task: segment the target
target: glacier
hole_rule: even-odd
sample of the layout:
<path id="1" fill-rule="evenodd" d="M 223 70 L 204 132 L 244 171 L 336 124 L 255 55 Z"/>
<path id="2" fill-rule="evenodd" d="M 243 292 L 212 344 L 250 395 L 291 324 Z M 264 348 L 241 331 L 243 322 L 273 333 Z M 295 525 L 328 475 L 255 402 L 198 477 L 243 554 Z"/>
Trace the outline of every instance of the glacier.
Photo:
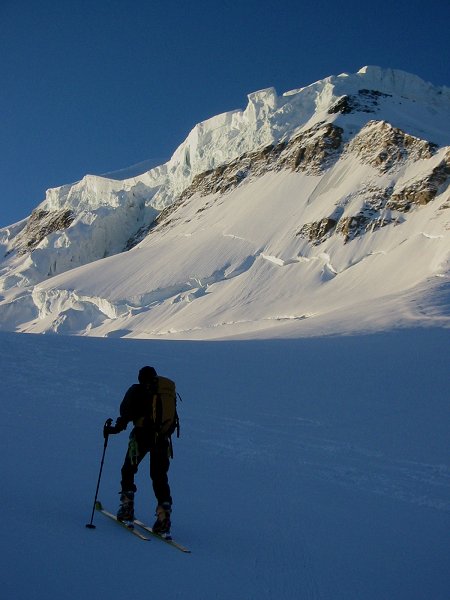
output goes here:
<path id="1" fill-rule="evenodd" d="M 0 247 L 5 255 L 0 265 L 0 328 L 28 332 L 60 332 L 100 336 L 202 338 L 305 335 L 375 329 L 412 322 L 446 326 L 448 312 L 433 298 L 445 296 L 448 280 L 450 89 L 436 87 L 409 73 L 366 66 L 356 73 L 336 75 L 279 96 L 273 88 L 249 94 L 247 108 L 221 114 L 196 125 L 168 162 L 126 179 L 86 175 L 81 181 L 47 191 L 46 198 L 27 220 L 0 230 Z"/>

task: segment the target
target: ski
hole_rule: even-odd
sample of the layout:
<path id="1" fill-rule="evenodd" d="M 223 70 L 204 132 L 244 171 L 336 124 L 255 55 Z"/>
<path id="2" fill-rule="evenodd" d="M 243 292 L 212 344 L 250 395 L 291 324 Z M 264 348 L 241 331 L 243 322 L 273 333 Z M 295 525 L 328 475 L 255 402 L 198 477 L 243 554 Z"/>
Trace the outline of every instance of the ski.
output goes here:
<path id="1" fill-rule="evenodd" d="M 152 535 L 153 537 L 158 539 L 163 542 L 185 553 L 192 553 L 189 549 L 184 546 L 171 538 L 166 538 L 155 532 L 154 532 L 152 528 L 139 520 L 135 519 L 133 523 Z"/>
<path id="2" fill-rule="evenodd" d="M 184 553 L 190 553 L 190 550 L 178 542 L 170 538 L 166 538 L 154 532 L 150 526 L 139 520 L 135 519 L 132 523 L 128 524 L 125 522 L 119 521 L 115 515 L 104 509 L 100 501 L 97 501 L 94 508 L 140 539 L 146 541 L 150 541 L 151 538 L 148 537 L 138 529 L 136 529 L 133 525 L 137 526 L 149 533 L 152 537 L 156 538 L 169 545 L 170 545 Z"/>
<path id="3" fill-rule="evenodd" d="M 95 504 L 95 509 L 103 514 L 107 517 L 114 521 L 119 525 L 124 528 L 137 537 L 142 540 L 146 541 L 150 541 L 150 538 L 145 535 L 140 531 L 134 528 L 132 522 L 130 525 L 125 522 L 119 521 L 116 516 L 103 508 L 101 502 L 97 501 Z"/>

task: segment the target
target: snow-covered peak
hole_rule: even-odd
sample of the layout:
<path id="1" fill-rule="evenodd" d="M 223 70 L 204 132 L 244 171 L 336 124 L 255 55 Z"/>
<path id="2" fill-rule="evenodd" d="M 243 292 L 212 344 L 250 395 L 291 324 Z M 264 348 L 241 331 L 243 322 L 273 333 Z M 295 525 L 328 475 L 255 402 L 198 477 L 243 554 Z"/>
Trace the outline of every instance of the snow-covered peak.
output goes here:
<path id="1" fill-rule="evenodd" d="M 286 92 L 279 97 L 273 87 L 248 94 L 248 104 L 245 110 L 237 110 L 219 115 L 196 125 L 182 144 L 177 149 L 167 165 L 171 180 L 166 190 L 178 194 L 190 183 L 195 175 L 218 167 L 246 153 L 290 137 L 320 122 L 333 122 L 339 119 L 339 115 L 331 110 L 342 97 L 356 96 L 362 92 L 378 94 L 378 106 L 372 99 L 369 108 L 361 102 L 359 124 L 366 122 L 369 109 L 374 112 L 377 107 L 380 113 L 387 112 L 387 119 L 391 124 L 409 133 L 441 145 L 450 144 L 450 88 L 433 86 L 416 76 L 402 71 L 371 66 L 365 66 L 355 74 L 344 74 L 329 77 L 302 88 Z M 155 198 L 159 208 L 168 204 L 165 188 Z"/>
<path id="2" fill-rule="evenodd" d="M 445 86 L 435 86 L 415 75 L 398 69 L 384 69 L 377 66 L 365 66 L 360 69 L 356 75 L 367 86 L 385 93 L 396 94 L 407 98 L 411 100 L 422 101 L 443 106 L 450 101 L 450 88 Z"/>
<path id="3" fill-rule="evenodd" d="M 343 94 L 352 94 L 361 89 L 370 89 L 394 96 L 399 96 L 405 99 L 439 105 L 448 110 L 448 103 L 450 99 L 450 88 L 445 86 L 437 86 L 425 81 L 416 75 L 401 70 L 376 66 L 364 66 L 357 73 L 351 74 L 345 72 L 335 76 L 330 76 L 303 88 L 286 92 L 282 96 L 290 96 L 303 92 L 308 89 L 312 89 L 319 94 L 322 89 L 332 93 L 330 97 L 338 97 Z"/>
<path id="4" fill-rule="evenodd" d="M 0 267 L 0 325 L 28 331 L 90 332 L 103 336 L 118 330 L 142 337 L 165 335 L 219 337 L 272 329 L 281 321 L 285 327 L 313 331 L 332 314 L 336 328 L 343 328 L 349 313 L 336 313 L 339 307 L 369 321 L 368 312 L 386 298 L 404 295 L 429 279 L 448 277 L 448 188 L 450 176 L 450 100 L 448 88 L 437 88 L 405 72 L 366 66 L 357 73 L 332 76 L 279 96 L 272 87 L 249 94 L 246 109 L 229 111 L 198 123 L 166 163 L 143 172 L 140 168 L 125 172 L 126 178 L 87 175 L 77 183 L 48 190 L 46 199 L 24 223 L 0 230 L 0 243 L 6 255 Z M 404 311 L 387 303 L 390 319 Z"/>
<path id="5" fill-rule="evenodd" d="M 111 178 L 88 175 L 78 182 L 48 190 L 45 201 L 38 207 L 42 210 L 94 210 L 101 206 L 117 207 L 129 201 L 129 197 L 143 199 L 147 208 L 163 209 L 189 186 L 195 176 L 229 162 L 244 154 L 293 136 L 303 129 L 307 129 L 320 122 L 333 122 L 344 119 L 333 108 L 340 99 L 370 91 L 385 95 L 380 101 L 379 111 L 393 126 L 442 146 L 450 143 L 450 88 L 433 86 L 414 75 L 398 70 L 366 65 L 355 74 L 346 73 L 325 78 L 305 87 L 288 91 L 279 96 L 273 87 L 249 93 L 246 109 L 231 110 L 198 123 L 175 151 L 168 162 L 132 177 L 127 177 L 128 171 L 124 169 L 124 179 L 116 172 Z M 359 123 L 361 127 L 367 120 L 366 109 L 362 103 Z"/>

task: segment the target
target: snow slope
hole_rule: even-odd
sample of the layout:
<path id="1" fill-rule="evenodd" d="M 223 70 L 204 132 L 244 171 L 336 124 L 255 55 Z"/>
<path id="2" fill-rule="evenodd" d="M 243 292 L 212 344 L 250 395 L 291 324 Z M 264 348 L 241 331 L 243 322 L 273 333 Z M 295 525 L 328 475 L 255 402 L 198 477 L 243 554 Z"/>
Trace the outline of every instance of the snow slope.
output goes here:
<path id="1" fill-rule="evenodd" d="M 315 332 L 353 331 L 358 318 L 360 328 L 382 328 L 402 325 L 415 320 L 443 326 L 448 324 L 448 310 L 435 314 L 433 303 L 425 302 L 418 290 L 425 280 L 429 287 L 448 286 L 448 257 L 449 251 L 448 218 L 445 210 L 437 215 L 434 203 L 420 208 L 398 227 L 379 229 L 344 245 L 341 238 L 331 238 L 316 247 L 297 235 L 299 224 L 313 220 L 333 208 L 336 196 L 347 197 L 354 190 L 356 176 L 349 174 L 338 183 L 334 180 L 321 187 L 319 200 L 310 203 L 307 199 L 319 194 L 317 178 L 301 174 L 281 172 L 268 174 L 228 194 L 225 198 L 195 196 L 172 215 L 172 224 L 149 236 L 133 250 L 63 273 L 35 286 L 29 295 L 21 293 L 15 302 L 22 303 L 18 311 L 21 331 L 150 337 L 202 338 L 240 336 L 310 335 Z M 12 318 L 7 309 L 0 311 L 0 320 L 6 325 Z M 306 201 L 298 202 L 299 185 Z M 380 303 L 386 309 L 380 314 Z M 280 210 L 272 212 L 275 204 Z M 360 178 L 367 180 L 367 172 Z"/>
<path id="2" fill-rule="evenodd" d="M 196 600 L 309 600 L 447 600 L 450 582 L 448 567 L 450 511 L 448 380 L 448 331 L 413 329 L 379 335 L 236 342 L 178 342 L 0 334 L 2 369 L 0 420 L 4 483 L 2 499 L 7 512 L 0 541 L 3 596 L 16 600 L 75 599 L 97 596 L 117 600 L 127 597 Z M 175 441 L 175 457 L 170 471 L 174 498 L 174 535 L 193 550 L 186 556 L 156 541 L 141 542 L 98 514 L 94 532 L 84 528 L 90 515 L 103 445 L 101 430 L 106 417 L 115 417 L 121 398 L 143 364 L 154 364 L 159 372 L 174 377 L 184 401 L 181 406 L 182 437 Z M 126 433 L 110 438 L 99 496 L 107 507 L 116 510 L 120 466 L 127 443 Z M 137 511 L 144 520 L 152 520 L 154 502 L 143 463 L 138 478 Z"/>
<path id="3" fill-rule="evenodd" d="M 278 96 L 272 88 L 250 94 L 247 108 L 218 115 L 196 126 L 167 163 L 126 179 L 87 176 L 80 182 L 47 191 L 46 199 L 27 220 L 0 231 L 0 247 L 6 254 L 0 266 L 0 329 L 28 332 L 51 332 L 101 336 L 193 338 L 270 337 L 370 330 L 414 323 L 448 325 L 448 313 L 430 292 L 448 290 L 449 273 L 450 89 L 435 87 L 406 72 L 367 66 L 354 75 L 342 74 Z"/>

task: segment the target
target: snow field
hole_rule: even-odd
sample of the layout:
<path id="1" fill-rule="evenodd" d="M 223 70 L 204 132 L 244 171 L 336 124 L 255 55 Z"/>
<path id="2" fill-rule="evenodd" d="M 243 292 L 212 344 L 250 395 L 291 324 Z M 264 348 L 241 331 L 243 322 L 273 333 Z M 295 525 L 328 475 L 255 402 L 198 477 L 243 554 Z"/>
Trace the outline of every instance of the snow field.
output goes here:
<path id="1" fill-rule="evenodd" d="M 16 600 L 74 599 L 99 594 L 113 600 L 126 596 L 208 600 L 312 599 L 415 600 L 447 598 L 450 580 L 446 566 L 450 504 L 448 384 L 448 331 L 418 329 L 373 335 L 306 339 L 233 342 L 180 342 L 35 336 L 1 333 L 2 379 L 0 417 L 5 506 L 9 507 L 1 541 L 3 594 Z M 175 457 L 170 471 L 174 500 L 174 536 L 193 550 L 189 557 L 154 541 L 143 543 L 98 514 L 95 518 L 96 531 L 87 530 L 103 445 L 101 430 L 106 417 L 115 417 L 123 395 L 143 364 L 153 364 L 160 373 L 174 378 L 184 401 L 181 405 L 182 438 L 174 441 Z M 121 463 L 127 442 L 127 432 L 110 437 L 99 497 L 114 512 L 117 506 Z M 142 463 L 138 477 L 137 512 L 144 521 L 152 521 L 155 504 L 148 479 L 147 464 Z"/>
<path id="2" fill-rule="evenodd" d="M 286 317 L 295 321 L 295 335 L 309 335 L 312 330 L 333 333 L 358 329 L 360 320 L 352 319 L 358 303 L 364 319 L 372 320 L 371 328 L 381 328 L 380 320 L 370 306 L 397 294 L 396 311 L 383 314 L 383 328 L 392 314 L 391 325 L 399 322 L 398 315 L 405 319 L 409 311 L 404 302 L 405 294 L 434 274 L 445 274 L 449 251 L 445 210 L 437 216 L 433 203 L 416 211 L 400 227 L 387 227 L 364 235 L 347 244 L 335 236 L 316 247 L 297 234 L 301 223 L 313 221 L 333 212 L 337 197 L 343 198 L 372 172 L 366 167 L 338 183 L 296 173 L 271 173 L 223 196 L 193 197 L 187 205 L 179 207 L 172 215 L 172 224 L 149 236 L 133 250 L 88 264 L 41 282 L 31 292 L 24 290 L 13 302 L 9 297 L 1 302 L 0 323 L 5 328 L 16 326 L 27 333 L 51 331 L 101 336 L 118 335 L 133 337 L 224 338 L 261 332 L 268 338 L 280 335 L 280 324 Z M 346 311 L 345 318 L 337 317 L 337 311 Z"/>

